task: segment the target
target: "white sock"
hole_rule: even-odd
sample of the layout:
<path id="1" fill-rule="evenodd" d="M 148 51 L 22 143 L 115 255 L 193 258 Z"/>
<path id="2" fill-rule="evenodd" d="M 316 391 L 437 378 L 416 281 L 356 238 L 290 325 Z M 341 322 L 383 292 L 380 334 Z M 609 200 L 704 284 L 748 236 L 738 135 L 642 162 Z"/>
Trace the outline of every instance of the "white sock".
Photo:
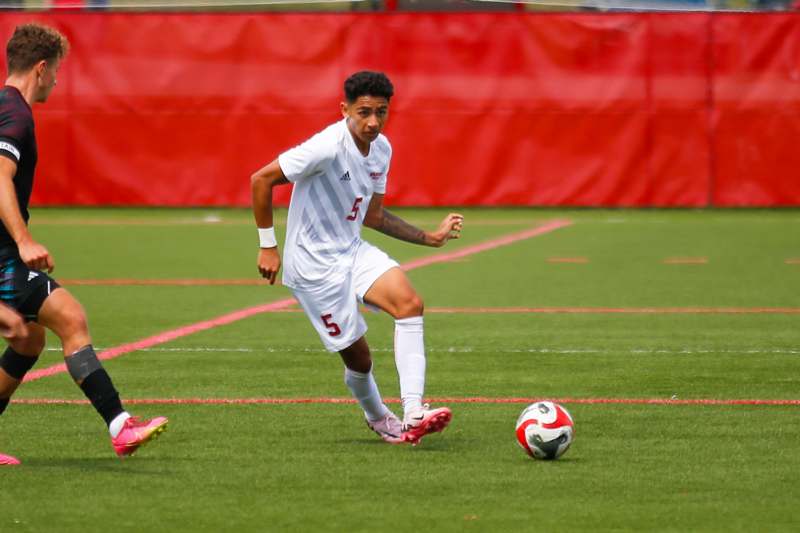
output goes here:
<path id="1" fill-rule="evenodd" d="M 364 411 L 366 416 L 370 420 L 377 420 L 386 415 L 389 411 L 383 402 L 371 369 L 368 373 L 357 372 L 345 367 L 344 378 L 345 383 Z"/>
<path id="2" fill-rule="evenodd" d="M 132 415 L 124 411 L 113 419 L 109 425 L 109 432 L 112 438 L 116 438 L 122 429 L 125 422 Z"/>
<path id="3" fill-rule="evenodd" d="M 401 398 L 403 407 L 405 413 L 421 410 L 425 384 L 426 361 L 424 345 L 424 339 L 423 316 L 414 317 L 395 320 L 395 361 L 399 377 Z"/>

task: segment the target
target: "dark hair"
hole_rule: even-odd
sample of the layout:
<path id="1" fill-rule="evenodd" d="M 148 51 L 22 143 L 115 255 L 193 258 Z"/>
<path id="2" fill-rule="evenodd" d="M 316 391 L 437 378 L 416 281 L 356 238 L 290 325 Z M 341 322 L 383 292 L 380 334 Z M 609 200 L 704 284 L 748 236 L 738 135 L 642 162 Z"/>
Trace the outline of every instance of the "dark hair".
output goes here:
<path id="1" fill-rule="evenodd" d="M 7 64 L 9 73 L 18 73 L 27 71 L 42 60 L 49 62 L 63 58 L 68 52 L 69 44 L 66 38 L 55 29 L 35 23 L 16 26 L 14 33 L 7 44 L 6 51 Z"/>
<path id="2" fill-rule="evenodd" d="M 361 71 L 353 74 L 344 81 L 344 91 L 345 99 L 351 103 L 361 96 L 385 97 L 389 101 L 393 95 L 394 91 L 393 85 L 385 74 L 381 72 L 365 71 Z"/>

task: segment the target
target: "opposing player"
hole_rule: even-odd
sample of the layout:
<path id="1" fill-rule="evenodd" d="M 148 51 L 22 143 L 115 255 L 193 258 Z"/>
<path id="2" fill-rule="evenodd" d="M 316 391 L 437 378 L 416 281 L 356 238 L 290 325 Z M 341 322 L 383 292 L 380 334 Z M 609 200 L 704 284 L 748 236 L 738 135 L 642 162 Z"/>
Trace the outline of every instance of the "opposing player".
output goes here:
<path id="1" fill-rule="evenodd" d="M 44 246 L 33 239 L 27 228 L 29 203 L 37 158 L 37 149 L 31 105 L 45 102 L 56 84 L 56 77 L 61 61 L 69 50 L 66 38 L 54 29 L 36 24 L 26 24 L 17 27 L 7 46 L 8 79 L 0 92 L 0 240 L 0 300 L 21 314 L 28 323 L 26 327 L 11 335 L 4 335 L 9 345 L 0 358 L 0 414 L 7 408 L 10 398 L 28 371 L 36 362 L 45 345 L 45 328 L 50 329 L 60 338 L 67 368 L 71 376 L 107 424 L 115 452 L 121 456 L 130 455 L 166 428 L 167 419 L 161 416 L 144 422 L 130 416 L 123 408 L 118 394 L 109 376 L 98 359 L 92 346 L 85 313 L 79 302 L 47 274 L 54 269 L 54 259 Z M 17 460 L 9 456 L 0 456 L 0 464 L 19 464 Z"/>
<path id="2" fill-rule="evenodd" d="M 388 140 L 381 133 L 387 119 L 394 86 L 383 73 L 364 71 L 351 75 L 344 83 L 344 101 L 340 104 L 343 120 L 331 125 L 300 145 L 284 153 L 251 176 L 253 209 L 261 241 L 257 262 L 259 273 L 273 284 L 282 265 L 273 228 L 272 193 L 274 187 L 292 182 L 294 186 L 289 209 L 284 254 L 283 284 L 289 286 L 329 351 L 339 353 L 345 365 L 344 381 L 365 413 L 368 426 L 388 442 L 417 444 L 424 435 L 445 429 L 453 416 L 447 407 L 432 409 L 423 402 L 426 367 L 423 334 L 423 302 L 398 264 L 383 252 L 360 237 L 362 224 L 395 238 L 416 244 L 439 247 L 461 234 L 463 216 L 449 213 L 435 231 L 427 232 L 412 226 L 384 208 L 383 203 L 392 150 Z M 395 318 L 395 360 L 399 378 L 404 417 L 402 422 L 384 404 L 372 372 L 372 359 L 365 337 L 367 326 L 358 309 L 359 302 L 382 309 Z"/>

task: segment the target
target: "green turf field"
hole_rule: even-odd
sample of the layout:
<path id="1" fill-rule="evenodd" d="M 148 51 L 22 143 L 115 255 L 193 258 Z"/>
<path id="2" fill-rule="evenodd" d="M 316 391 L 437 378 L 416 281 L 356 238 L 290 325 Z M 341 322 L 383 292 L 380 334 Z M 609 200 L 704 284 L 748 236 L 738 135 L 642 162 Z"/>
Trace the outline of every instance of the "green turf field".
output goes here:
<path id="1" fill-rule="evenodd" d="M 0 469 L 0 532 L 281 531 L 796 531 L 800 529 L 800 405 L 681 404 L 683 400 L 799 400 L 800 389 L 800 210 L 684 211 L 467 209 L 464 238 L 439 251 L 392 241 L 365 228 L 364 236 L 402 262 L 487 242 L 558 218 L 573 223 L 544 235 L 408 272 L 427 304 L 428 396 L 451 399 L 452 426 L 415 448 L 386 445 L 366 429 L 357 406 L 345 403 L 233 404 L 130 404 L 135 414 L 169 416 L 170 428 L 160 439 L 124 462 L 114 456 L 101 420 L 88 405 L 12 404 L 0 420 L 0 451 L 20 457 L 22 467 Z M 65 281 L 86 307 L 96 347 L 105 350 L 291 295 L 286 288 L 235 284 L 255 277 L 256 234 L 247 210 L 37 210 L 33 211 L 32 232 L 55 256 L 57 279 Z M 259 314 L 110 359 L 105 364 L 125 399 L 347 399 L 339 358 L 327 354 L 303 314 L 293 308 Z M 560 461 L 531 461 L 514 442 L 514 422 L 525 403 L 501 403 L 509 398 L 560 398 L 576 420 L 575 444 Z M 399 396 L 391 349 L 393 324 L 388 317 L 370 313 L 368 339 L 374 351 L 376 377 L 387 399 Z M 23 384 L 15 400 L 79 400 L 83 396 L 64 373 Z M 430 229 L 445 215 L 445 210 L 395 210 L 410 221 Z M 53 337 L 36 370 L 61 361 Z M 674 403 L 592 403 L 598 400 L 645 400 Z M 160 280 L 161 285 L 131 285 L 131 280 Z"/>

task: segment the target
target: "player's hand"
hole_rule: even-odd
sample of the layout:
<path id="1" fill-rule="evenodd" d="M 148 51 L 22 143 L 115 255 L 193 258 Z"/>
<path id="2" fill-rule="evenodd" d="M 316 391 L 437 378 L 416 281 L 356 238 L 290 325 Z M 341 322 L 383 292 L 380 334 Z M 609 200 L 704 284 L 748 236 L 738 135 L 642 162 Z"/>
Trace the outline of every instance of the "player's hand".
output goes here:
<path id="1" fill-rule="evenodd" d="M 29 269 L 45 271 L 49 273 L 53 271 L 55 266 L 54 261 L 48 250 L 41 244 L 31 239 L 18 243 L 20 257 Z"/>
<path id="2" fill-rule="evenodd" d="M 269 281 L 270 285 L 274 285 L 281 266 L 281 259 L 277 247 L 265 248 L 260 249 L 257 260 L 257 264 L 260 275 Z"/>
<path id="3" fill-rule="evenodd" d="M 442 247 L 451 239 L 458 239 L 462 230 L 464 217 L 460 214 L 454 213 L 449 213 L 441 223 L 436 231 L 428 233 L 429 244 L 434 247 Z"/>

